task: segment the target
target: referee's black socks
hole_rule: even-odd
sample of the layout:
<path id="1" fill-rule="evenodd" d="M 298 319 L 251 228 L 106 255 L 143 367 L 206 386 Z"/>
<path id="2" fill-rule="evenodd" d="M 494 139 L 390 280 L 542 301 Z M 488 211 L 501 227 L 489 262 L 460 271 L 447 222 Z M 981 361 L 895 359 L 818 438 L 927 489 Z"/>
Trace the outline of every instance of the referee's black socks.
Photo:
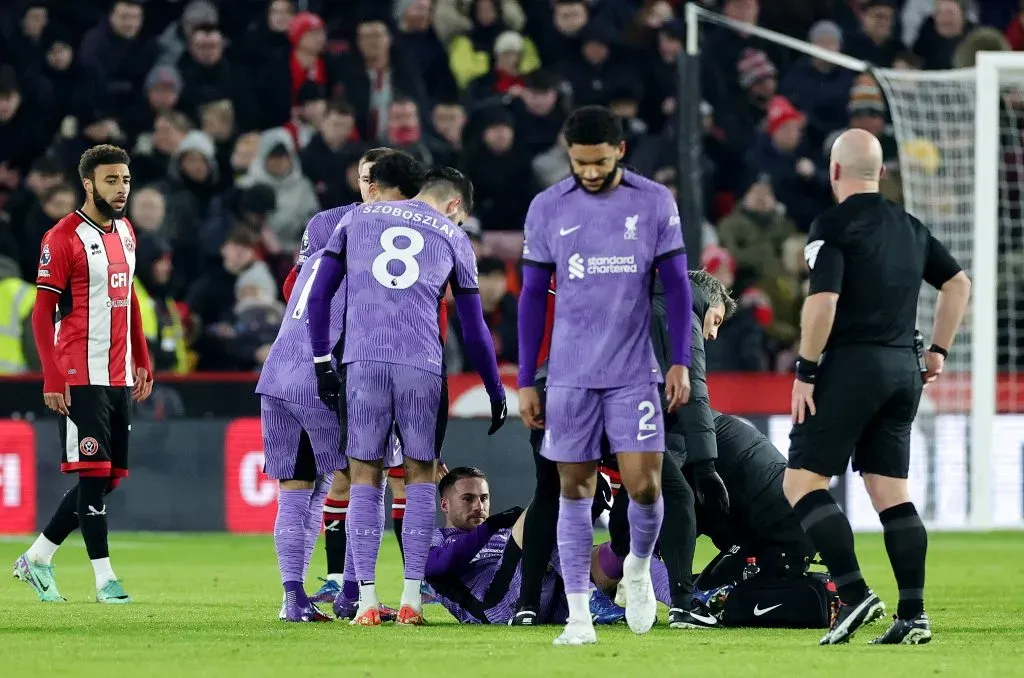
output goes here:
<path id="1" fill-rule="evenodd" d="M 899 598 L 897 616 L 901 619 L 911 619 L 923 612 L 923 598 L 925 578 L 925 566 L 927 547 L 927 532 L 912 502 L 906 502 L 882 511 L 879 515 L 884 531 L 884 540 L 887 552 L 899 589 Z"/>
<path id="2" fill-rule="evenodd" d="M 826 488 L 810 492 L 797 502 L 793 509 L 802 526 L 826 565 L 837 587 L 840 599 L 846 604 L 857 604 L 867 596 L 867 586 L 861 574 L 854 549 L 854 537 L 849 521 Z"/>

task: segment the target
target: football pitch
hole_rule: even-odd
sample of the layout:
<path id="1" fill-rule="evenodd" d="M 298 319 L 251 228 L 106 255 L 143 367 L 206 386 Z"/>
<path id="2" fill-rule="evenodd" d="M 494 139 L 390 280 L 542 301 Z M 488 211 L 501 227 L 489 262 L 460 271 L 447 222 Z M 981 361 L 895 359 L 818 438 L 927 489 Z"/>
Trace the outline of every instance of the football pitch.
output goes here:
<path id="1" fill-rule="evenodd" d="M 112 561 L 135 603 L 125 606 L 104 606 L 93 603 L 93 574 L 79 536 L 73 535 L 55 558 L 57 580 L 69 604 L 41 604 L 27 585 L 6 576 L 0 582 L 0 676 L 100 676 L 288 676 L 292 675 L 389 676 L 674 676 L 777 676 L 787 678 L 847 676 L 1024 676 L 1024 533 L 943 533 L 930 535 L 927 606 L 937 638 L 928 646 L 872 647 L 865 643 L 885 628 L 881 620 L 862 630 L 849 646 L 817 647 L 822 631 L 756 630 L 680 631 L 668 629 L 664 607 L 659 611 L 659 625 L 643 637 L 634 636 L 625 625 L 598 627 L 599 645 L 575 648 L 552 647 L 560 627 L 515 628 L 457 625 L 439 605 L 427 606 L 429 626 L 359 628 L 340 622 L 325 624 L 287 624 L 276 619 L 281 597 L 271 537 L 200 534 L 115 533 L 111 537 Z M 866 578 L 893 611 L 897 598 L 880 534 L 860 534 L 857 541 Z M 401 587 L 401 566 L 393 536 L 382 547 L 377 584 L 386 602 L 395 603 Z M 0 541 L 0 563 L 6 572 L 31 539 L 13 538 Z M 310 579 L 324 571 L 322 542 L 314 558 Z M 698 565 L 711 557 L 710 545 L 701 539 Z"/>

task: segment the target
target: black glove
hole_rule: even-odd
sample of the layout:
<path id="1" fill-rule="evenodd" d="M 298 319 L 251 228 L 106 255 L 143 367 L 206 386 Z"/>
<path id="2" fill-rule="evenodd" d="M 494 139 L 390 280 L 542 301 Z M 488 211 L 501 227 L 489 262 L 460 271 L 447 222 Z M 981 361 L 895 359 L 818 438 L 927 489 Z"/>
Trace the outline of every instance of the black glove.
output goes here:
<path id="1" fill-rule="evenodd" d="M 507 405 L 505 397 L 503 396 L 498 400 L 491 400 L 491 425 L 487 435 L 492 435 L 502 427 L 507 417 Z"/>
<path id="2" fill-rule="evenodd" d="M 515 506 L 500 513 L 489 516 L 484 522 L 493 533 L 499 530 L 512 528 L 515 523 L 524 511 L 523 507 Z"/>
<path id="3" fill-rule="evenodd" d="M 694 489 L 697 502 L 712 510 L 717 510 L 723 513 L 729 513 L 729 498 L 727 489 L 722 479 L 715 469 L 714 462 L 710 460 L 692 463 L 694 483 Z"/>
<path id="4" fill-rule="evenodd" d="M 341 385 L 341 379 L 330 361 L 314 363 L 317 382 L 318 395 L 321 400 L 327 407 L 336 412 L 340 411 Z"/>

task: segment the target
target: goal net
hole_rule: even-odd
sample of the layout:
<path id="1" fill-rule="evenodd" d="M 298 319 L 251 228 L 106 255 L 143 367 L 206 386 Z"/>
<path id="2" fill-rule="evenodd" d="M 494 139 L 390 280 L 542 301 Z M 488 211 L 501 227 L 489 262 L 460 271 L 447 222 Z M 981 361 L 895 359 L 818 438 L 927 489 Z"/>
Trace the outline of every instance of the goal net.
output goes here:
<path id="1" fill-rule="evenodd" d="M 924 222 L 960 263 L 974 282 L 971 303 L 940 380 L 926 388 L 912 435 L 910 483 L 913 500 L 930 526 L 948 528 L 1024 527 L 1024 383 L 1016 374 L 1024 369 L 1024 225 L 1021 202 L 1024 191 L 1024 53 L 978 53 L 976 68 L 947 71 L 876 70 L 864 62 L 687 4 L 689 63 L 698 53 L 701 24 L 710 23 L 759 38 L 858 72 L 871 72 L 884 92 L 899 153 L 899 171 L 905 208 Z M 878 522 L 860 479 L 849 472 L 833 481 L 833 489 L 856 529 L 878 529 Z M 924 285 L 918 309 L 918 326 L 929 341 L 937 293 Z M 789 418 L 775 417 L 768 422 L 768 435 L 784 455 L 788 452 Z"/>

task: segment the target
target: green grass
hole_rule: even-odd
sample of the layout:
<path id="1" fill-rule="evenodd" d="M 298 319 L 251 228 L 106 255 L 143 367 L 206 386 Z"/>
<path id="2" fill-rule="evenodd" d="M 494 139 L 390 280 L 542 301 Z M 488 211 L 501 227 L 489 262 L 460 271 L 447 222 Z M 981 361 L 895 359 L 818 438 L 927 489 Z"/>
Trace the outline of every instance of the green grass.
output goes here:
<path id="1" fill-rule="evenodd" d="M 428 606 L 430 625 L 422 628 L 355 628 L 343 623 L 311 625 L 286 624 L 276 620 L 281 598 L 271 538 L 218 535 L 114 534 L 111 539 L 114 567 L 137 602 L 125 607 L 93 604 L 93 576 L 79 537 L 74 535 L 55 558 L 59 587 L 72 602 L 61 605 L 39 603 L 28 586 L 12 579 L 0 580 L 0 673 L 5 676 L 219 676 L 239 677 L 308 675 L 369 676 L 667 676 L 777 676 L 781 678 L 852 676 L 1024 676 L 1024 535 L 1017 533 L 931 535 L 928 578 L 928 605 L 937 639 L 921 647 L 870 647 L 865 643 L 883 628 L 880 622 L 862 631 L 849 646 L 818 648 L 819 631 L 756 630 L 674 631 L 667 628 L 662 608 L 659 626 L 643 637 L 633 636 L 624 625 L 599 628 L 599 645 L 579 648 L 557 648 L 550 645 L 558 627 L 525 628 L 457 626 L 440 606 Z M 862 571 L 892 609 L 897 597 L 880 535 L 858 535 Z M 400 591 L 401 569 L 394 540 L 384 543 L 378 576 L 384 599 L 392 602 Z M 0 563 L 5 569 L 27 546 L 29 539 L 0 540 Z M 318 547 L 311 574 L 323 573 L 323 551 Z M 706 561 L 711 553 L 703 543 L 697 561 Z"/>

